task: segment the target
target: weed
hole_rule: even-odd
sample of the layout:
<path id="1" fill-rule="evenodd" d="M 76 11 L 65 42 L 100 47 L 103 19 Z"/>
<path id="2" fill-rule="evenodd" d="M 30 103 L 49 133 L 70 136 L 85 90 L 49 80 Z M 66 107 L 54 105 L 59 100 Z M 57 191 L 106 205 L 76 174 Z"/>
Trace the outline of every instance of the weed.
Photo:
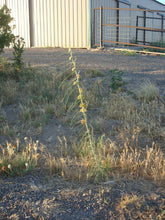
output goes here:
<path id="1" fill-rule="evenodd" d="M 23 61 L 23 57 L 22 56 L 24 51 L 24 47 L 25 43 L 23 38 L 16 37 L 13 44 L 14 53 L 13 51 L 14 59 L 13 58 L 14 62 L 13 65 L 16 76 L 17 77 L 19 76 L 17 75 L 23 67 L 24 65 Z"/>
<path id="2" fill-rule="evenodd" d="M 75 78 L 76 76 L 74 83 L 73 81 L 73 86 L 75 86 L 76 84 L 79 94 L 77 98 L 80 102 L 79 109 L 80 107 L 80 112 L 82 113 L 83 119 L 81 120 L 81 124 L 84 125 L 85 125 L 86 129 L 87 136 L 89 141 L 89 145 L 91 149 L 92 153 L 93 152 L 93 148 L 92 139 L 90 131 L 87 120 L 87 116 L 86 111 L 87 113 L 87 107 L 86 103 L 84 99 L 83 93 L 83 89 L 80 86 L 80 76 L 78 70 L 77 72 L 76 64 L 73 58 L 72 52 L 73 51 L 69 50 L 70 56 L 69 60 L 70 60 L 73 66 L 72 71 L 75 74 Z"/>
<path id="3" fill-rule="evenodd" d="M 111 79 L 110 84 L 110 88 L 111 86 L 112 90 L 117 91 L 117 90 L 121 90 L 121 88 L 124 83 L 123 78 L 122 79 L 124 72 L 122 71 L 120 71 L 116 69 L 113 69 L 109 71 L 109 74 Z"/>

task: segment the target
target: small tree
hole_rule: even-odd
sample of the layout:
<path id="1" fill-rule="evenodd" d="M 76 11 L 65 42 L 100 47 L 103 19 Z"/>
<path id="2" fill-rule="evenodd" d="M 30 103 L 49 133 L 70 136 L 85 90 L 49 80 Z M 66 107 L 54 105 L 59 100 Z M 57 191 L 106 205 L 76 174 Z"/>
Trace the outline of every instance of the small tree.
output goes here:
<path id="1" fill-rule="evenodd" d="M 9 25 L 10 23 L 13 19 L 10 14 L 11 12 L 12 11 L 8 9 L 6 5 L 4 5 L 0 10 L 0 53 L 2 53 L 5 46 L 9 47 L 11 42 L 13 42 L 14 38 L 14 35 L 12 33 L 12 29 L 10 25 Z"/>

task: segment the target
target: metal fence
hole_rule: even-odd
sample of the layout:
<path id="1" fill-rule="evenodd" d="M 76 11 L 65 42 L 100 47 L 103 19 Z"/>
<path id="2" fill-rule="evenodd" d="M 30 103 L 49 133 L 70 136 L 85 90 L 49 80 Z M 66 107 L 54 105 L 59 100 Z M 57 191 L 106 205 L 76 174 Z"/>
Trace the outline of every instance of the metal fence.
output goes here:
<path id="1" fill-rule="evenodd" d="M 98 8 L 93 8 L 93 46 L 112 46 L 117 45 L 130 46 L 134 46 L 150 48 L 156 49 L 165 50 L 165 11 L 155 10 L 138 9 L 122 8 L 107 8 L 102 7 Z"/>

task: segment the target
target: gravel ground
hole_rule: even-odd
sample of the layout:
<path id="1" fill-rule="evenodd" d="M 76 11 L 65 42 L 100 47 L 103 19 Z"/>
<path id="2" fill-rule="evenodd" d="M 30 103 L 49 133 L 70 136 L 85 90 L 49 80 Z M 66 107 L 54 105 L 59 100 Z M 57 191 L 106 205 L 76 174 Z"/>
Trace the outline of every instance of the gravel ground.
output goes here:
<path id="1" fill-rule="evenodd" d="M 161 93 L 164 91 L 165 79 L 165 57 L 161 56 L 142 54 L 137 54 L 134 56 L 126 56 L 114 51 L 108 50 L 103 50 L 99 51 L 95 50 L 92 51 L 84 49 L 73 49 L 73 54 L 77 61 L 77 66 L 79 70 L 91 69 L 95 69 L 105 71 L 112 69 L 116 69 L 124 71 L 124 78 L 129 83 L 130 89 L 137 87 L 140 83 L 148 79 L 156 84 L 159 88 Z M 55 49 L 51 48 L 47 49 L 39 48 L 34 48 L 32 49 L 25 49 L 24 54 L 24 60 L 28 65 L 28 62 L 31 66 L 50 67 L 56 67 L 58 70 L 63 68 L 64 62 L 67 62 L 69 57 L 67 49 L 61 49 L 57 48 Z M 12 58 L 12 50 L 8 49 L 4 55 L 10 59 Z"/>
<path id="2" fill-rule="evenodd" d="M 57 176 L 48 177 L 40 170 L 36 169 L 33 173 L 22 177 L 0 177 L 0 219 L 59 219 L 63 220 L 82 219 L 154 219 L 164 219 L 158 217 L 165 209 L 165 185 L 160 185 L 149 180 L 140 179 L 136 180 L 129 177 L 121 178 L 116 178 L 111 181 L 96 185 L 84 183 L 77 183 L 64 180 Z M 165 57 L 149 55 L 144 55 L 138 54 L 134 56 L 126 56 L 109 50 L 97 51 L 90 51 L 83 49 L 74 49 L 73 54 L 77 60 L 78 69 L 82 70 L 87 69 L 96 69 L 106 71 L 113 69 L 118 69 L 124 71 L 124 79 L 128 82 L 130 90 L 136 89 L 142 81 L 149 80 L 155 83 L 159 87 L 161 95 L 165 90 Z M 67 62 L 69 56 L 66 49 L 40 48 L 35 48 L 31 49 L 25 49 L 24 56 L 24 60 L 32 66 L 49 67 L 57 68 L 59 70 L 63 68 L 63 62 Z M 119 206 L 123 195 L 129 195 L 136 194 L 139 199 L 136 204 L 129 204 L 129 207 L 123 207 L 123 209 Z M 12 58 L 12 50 L 8 49 L 4 55 L 10 59 Z"/>

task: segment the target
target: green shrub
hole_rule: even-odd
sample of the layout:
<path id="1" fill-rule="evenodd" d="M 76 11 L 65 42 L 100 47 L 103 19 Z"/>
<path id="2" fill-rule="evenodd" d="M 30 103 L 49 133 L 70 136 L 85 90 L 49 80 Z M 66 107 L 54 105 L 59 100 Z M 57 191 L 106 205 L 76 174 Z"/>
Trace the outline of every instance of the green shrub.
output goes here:
<path id="1" fill-rule="evenodd" d="M 116 69 L 113 69 L 109 71 L 110 77 L 111 77 L 110 86 L 112 89 L 113 90 L 120 90 L 122 85 L 124 84 L 123 78 L 122 77 L 124 73 L 123 71 L 120 71 Z"/>
<path id="2" fill-rule="evenodd" d="M 13 57 L 14 62 L 13 65 L 15 73 L 16 74 L 22 69 L 24 65 L 23 60 L 23 59 L 22 55 L 24 51 L 24 47 L 25 43 L 23 38 L 19 37 L 16 37 L 14 41 L 14 46 L 13 44 L 14 53 L 13 51 L 14 59 Z"/>
<path id="3" fill-rule="evenodd" d="M 9 47 L 11 42 L 13 42 L 14 38 L 14 35 L 12 33 L 12 29 L 10 25 L 9 25 L 10 23 L 13 19 L 10 14 L 10 10 L 8 9 L 6 5 L 4 5 L 0 10 L 0 53 L 4 51 L 3 50 L 5 46 Z"/>

